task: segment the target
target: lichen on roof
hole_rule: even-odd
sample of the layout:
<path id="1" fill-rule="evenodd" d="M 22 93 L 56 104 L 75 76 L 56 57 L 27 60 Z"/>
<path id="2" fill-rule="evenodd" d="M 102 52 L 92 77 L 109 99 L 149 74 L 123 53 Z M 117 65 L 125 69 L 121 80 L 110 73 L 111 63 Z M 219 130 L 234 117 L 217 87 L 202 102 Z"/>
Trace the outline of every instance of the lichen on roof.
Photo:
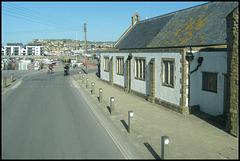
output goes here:
<path id="1" fill-rule="evenodd" d="M 189 42 L 192 40 L 191 44 L 198 43 L 198 45 L 203 45 L 204 43 L 204 39 L 207 35 L 207 33 L 205 33 L 201 32 L 201 28 L 205 26 L 208 19 L 214 12 L 214 9 L 213 11 L 209 10 L 207 6 L 206 6 L 202 12 L 201 10 L 195 14 L 192 14 L 196 12 L 193 12 L 189 11 L 189 14 L 186 10 L 184 14 L 178 14 L 176 13 L 169 22 L 164 28 L 164 29 L 155 36 L 153 41 L 149 43 L 150 44 L 146 47 L 159 47 L 163 46 L 164 47 L 169 45 L 170 44 L 173 46 L 180 46 L 191 45 L 187 42 Z M 162 41 L 163 38 L 166 41 Z"/>
<path id="2" fill-rule="evenodd" d="M 238 6 L 238 2 L 211 2 L 205 4 L 183 10 L 178 11 L 168 14 L 160 16 L 150 19 L 141 21 L 134 26 L 126 35 L 122 40 L 115 48 L 120 49 L 129 49 L 146 48 L 171 47 L 194 46 L 219 45 L 226 44 L 226 19 L 227 15 L 233 11 Z"/>

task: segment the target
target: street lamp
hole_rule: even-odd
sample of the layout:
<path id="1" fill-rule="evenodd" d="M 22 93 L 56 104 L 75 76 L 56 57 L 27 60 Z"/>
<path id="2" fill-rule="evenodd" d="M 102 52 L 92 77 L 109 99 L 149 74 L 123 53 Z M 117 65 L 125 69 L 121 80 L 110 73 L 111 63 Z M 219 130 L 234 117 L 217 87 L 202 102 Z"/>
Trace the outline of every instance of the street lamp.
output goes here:
<path id="1" fill-rule="evenodd" d="M 191 52 L 187 52 L 186 55 L 186 60 L 189 62 L 193 60 L 194 58 L 194 56 L 192 52 L 190 51 Z"/>

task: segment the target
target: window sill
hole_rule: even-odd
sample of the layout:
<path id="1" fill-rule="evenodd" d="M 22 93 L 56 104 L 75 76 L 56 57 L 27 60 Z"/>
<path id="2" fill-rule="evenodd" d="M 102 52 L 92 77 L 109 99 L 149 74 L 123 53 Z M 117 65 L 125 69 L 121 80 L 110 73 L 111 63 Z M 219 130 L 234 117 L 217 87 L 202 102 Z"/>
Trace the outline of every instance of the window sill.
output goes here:
<path id="1" fill-rule="evenodd" d="M 141 78 L 134 77 L 134 79 L 142 81 L 145 81 L 145 79 L 141 79 Z"/>
<path id="2" fill-rule="evenodd" d="M 122 76 L 124 76 L 124 74 L 118 74 L 117 72 L 117 75 Z"/>
<path id="3" fill-rule="evenodd" d="M 175 87 L 172 85 L 168 85 L 170 84 L 163 83 L 162 86 L 173 88 Z"/>
<path id="4" fill-rule="evenodd" d="M 215 93 L 219 93 L 217 91 L 213 91 L 204 89 L 201 90 L 203 91 Z"/>

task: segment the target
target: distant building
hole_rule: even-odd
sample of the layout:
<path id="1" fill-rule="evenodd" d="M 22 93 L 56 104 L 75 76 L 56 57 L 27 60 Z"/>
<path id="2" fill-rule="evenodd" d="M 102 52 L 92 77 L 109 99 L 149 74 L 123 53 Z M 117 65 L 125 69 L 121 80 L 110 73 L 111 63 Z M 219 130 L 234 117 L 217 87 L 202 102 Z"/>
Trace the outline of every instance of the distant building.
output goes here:
<path id="1" fill-rule="evenodd" d="M 44 55 L 44 48 L 41 43 L 30 43 L 26 45 L 26 55 L 36 55 L 41 56 L 39 55 Z"/>
<path id="2" fill-rule="evenodd" d="M 25 45 L 24 45 L 21 43 L 7 43 L 7 45 L 1 48 L 1 51 L 2 55 L 13 55 L 17 56 L 24 55 L 36 55 L 41 56 L 39 55 L 44 55 L 44 48 L 41 43 L 32 43 Z"/>
<path id="3" fill-rule="evenodd" d="M 7 45 L 2 48 L 2 55 L 20 55 L 21 51 L 21 49 L 23 45 L 22 43 L 7 43 Z"/>

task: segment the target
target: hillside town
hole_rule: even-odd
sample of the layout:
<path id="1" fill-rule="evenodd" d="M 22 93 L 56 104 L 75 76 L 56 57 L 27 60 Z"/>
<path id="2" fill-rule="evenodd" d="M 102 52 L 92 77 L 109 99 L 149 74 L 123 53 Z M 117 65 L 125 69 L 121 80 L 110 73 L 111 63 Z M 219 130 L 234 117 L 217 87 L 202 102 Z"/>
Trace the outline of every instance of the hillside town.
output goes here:
<path id="1" fill-rule="evenodd" d="M 41 56 L 46 55 L 44 56 L 51 55 L 60 56 L 65 55 L 69 55 L 82 54 L 82 56 L 85 49 L 85 41 L 66 39 L 34 39 L 25 45 L 21 43 L 9 43 L 8 42 L 6 46 L 1 46 L 1 54 L 2 56 L 15 55 L 19 56 L 22 55 L 32 55 Z M 86 42 L 87 46 L 86 48 L 89 55 L 93 55 L 93 53 L 96 53 L 101 50 L 105 50 L 113 48 L 114 42 L 92 42 L 88 41 Z"/>
<path id="2" fill-rule="evenodd" d="M 100 52 L 106 50 L 113 48 L 114 42 L 94 42 L 86 41 L 87 46 L 85 49 L 85 42 L 78 40 L 79 41 L 68 39 L 34 39 L 25 45 L 21 43 L 7 43 L 7 45 L 1 47 L 2 58 L 1 63 L 1 70 L 14 69 L 22 70 L 33 69 L 39 69 L 42 63 L 47 65 L 50 63 L 56 64 L 57 63 L 65 62 L 65 61 L 69 62 L 72 67 L 77 65 L 79 68 L 84 61 L 88 57 L 90 65 L 94 62 L 96 63 L 97 58 L 100 56 Z"/>

